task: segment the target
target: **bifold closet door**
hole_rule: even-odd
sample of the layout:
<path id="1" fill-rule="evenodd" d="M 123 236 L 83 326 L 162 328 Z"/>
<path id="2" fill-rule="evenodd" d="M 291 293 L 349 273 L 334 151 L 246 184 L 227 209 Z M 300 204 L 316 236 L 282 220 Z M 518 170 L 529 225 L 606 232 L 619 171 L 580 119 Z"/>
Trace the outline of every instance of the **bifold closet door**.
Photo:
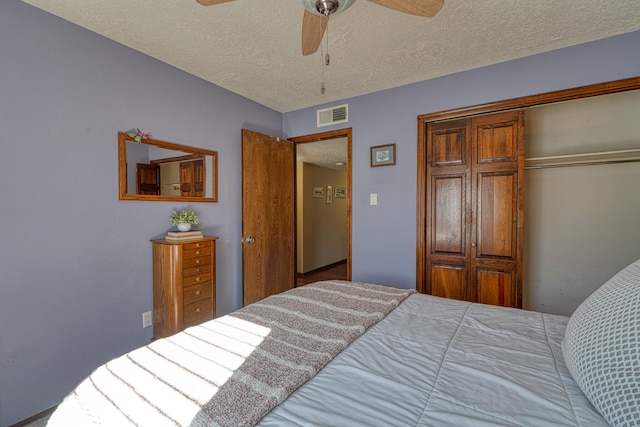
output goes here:
<path id="1" fill-rule="evenodd" d="M 521 307 L 522 289 L 523 183 L 523 113 L 516 111 L 450 121 L 429 123 L 427 127 L 427 192 L 426 199 L 427 213 L 426 236 L 426 291 L 432 295 L 505 306 Z"/>

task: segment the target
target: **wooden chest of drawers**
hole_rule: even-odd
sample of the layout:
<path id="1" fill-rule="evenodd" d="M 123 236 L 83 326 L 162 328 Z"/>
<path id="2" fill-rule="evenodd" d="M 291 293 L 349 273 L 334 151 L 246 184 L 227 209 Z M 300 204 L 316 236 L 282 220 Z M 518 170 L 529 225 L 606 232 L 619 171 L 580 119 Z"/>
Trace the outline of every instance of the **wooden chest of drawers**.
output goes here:
<path id="1" fill-rule="evenodd" d="M 170 336 L 186 328 L 214 318 L 216 303 L 216 276 L 215 243 L 217 237 L 206 236 L 200 240 L 174 241 L 169 241 L 162 239 L 152 240 L 153 248 L 153 313 L 154 339 Z"/>

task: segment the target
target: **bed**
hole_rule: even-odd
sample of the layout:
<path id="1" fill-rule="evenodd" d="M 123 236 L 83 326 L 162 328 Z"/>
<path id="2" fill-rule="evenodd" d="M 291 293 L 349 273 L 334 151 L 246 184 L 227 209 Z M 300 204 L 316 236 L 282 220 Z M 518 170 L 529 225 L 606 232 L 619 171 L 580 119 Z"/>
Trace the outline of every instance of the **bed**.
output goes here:
<path id="1" fill-rule="evenodd" d="M 640 426 L 640 359 L 640 260 L 621 271 L 581 304 L 571 317 L 450 300 L 379 285 L 340 281 L 318 282 L 274 296 L 136 350 L 99 367 L 67 396 L 51 417 L 48 426 L 104 425 L 109 426 L 433 426 Z"/>

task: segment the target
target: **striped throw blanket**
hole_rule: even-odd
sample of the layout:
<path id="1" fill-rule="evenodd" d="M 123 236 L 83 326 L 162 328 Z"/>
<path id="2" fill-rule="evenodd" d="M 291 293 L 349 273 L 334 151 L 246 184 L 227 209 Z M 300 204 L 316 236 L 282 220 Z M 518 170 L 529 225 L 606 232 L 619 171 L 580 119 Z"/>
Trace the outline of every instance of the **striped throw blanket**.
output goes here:
<path id="1" fill-rule="evenodd" d="M 328 362 L 371 326 L 383 318 L 414 291 L 361 283 L 325 280 L 267 298 L 230 314 L 184 331 L 131 352 L 100 367 L 68 396 L 52 416 L 49 426 L 81 426 L 85 425 L 122 426 L 252 426 L 299 387 L 311 378 Z"/>

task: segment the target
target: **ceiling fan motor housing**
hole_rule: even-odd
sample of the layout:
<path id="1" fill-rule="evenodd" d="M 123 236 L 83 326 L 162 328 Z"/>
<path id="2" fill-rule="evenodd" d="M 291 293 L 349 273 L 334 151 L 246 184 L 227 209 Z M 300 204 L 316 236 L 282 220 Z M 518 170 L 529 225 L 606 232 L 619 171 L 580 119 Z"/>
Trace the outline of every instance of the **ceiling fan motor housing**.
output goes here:
<path id="1" fill-rule="evenodd" d="M 306 10 L 315 15 L 322 16 L 328 16 L 332 14 L 336 14 L 341 12 L 345 10 L 353 4 L 356 0 L 298 0 Z"/>

